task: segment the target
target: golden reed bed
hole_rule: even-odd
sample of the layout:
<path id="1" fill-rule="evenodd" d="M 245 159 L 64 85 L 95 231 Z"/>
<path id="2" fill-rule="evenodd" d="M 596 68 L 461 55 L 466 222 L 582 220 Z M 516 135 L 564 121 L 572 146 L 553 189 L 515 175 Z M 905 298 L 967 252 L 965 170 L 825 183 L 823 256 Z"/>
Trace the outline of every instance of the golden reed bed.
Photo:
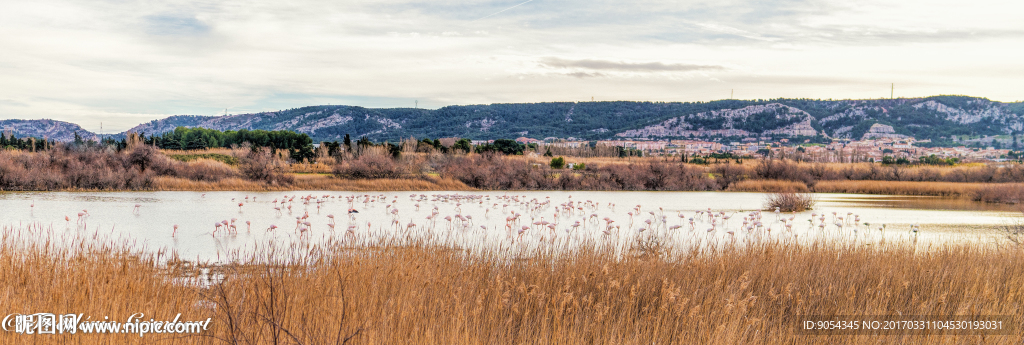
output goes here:
<path id="1" fill-rule="evenodd" d="M 66 312 L 120 319 L 138 311 L 158 320 L 170 320 L 179 312 L 184 320 L 212 319 L 210 329 L 200 336 L 139 335 L 24 335 L 0 332 L 0 343 L 61 342 L 85 344 L 137 343 L 142 344 L 336 344 L 348 338 L 350 344 L 779 344 L 808 343 L 837 344 L 961 344 L 965 343 L 1020 344 L 1024 339 L 1024 248 L 969 245 L 917 248 L 908 244 L 860 245 L 837 243 L 794 244 L 774 242 L 749 246 L 685 251 L 673 255 L 661 246 L 637 247 L 621 256 L 597 247 L 557 255 L 548 250 L 472 253 L 422 242 L 402 245 L 384 243 L 360 248 L 333 246 L 310 249 L 286 262 L 270 263 L 259 255 L 213 270 L 222 280 L 183 280 L 199 270 L 146 253 L 128 245 L 75 244 L 70 251 L 54 244 L 22 245 L 18 233 L 7 228 L 0 254 L 0 303 L 7 313 Z M 796 325 L 803 315 L 1009 315 L 1016 329 L 1011 335 L 929 336 L 817 336 L 796 334 Z"/>

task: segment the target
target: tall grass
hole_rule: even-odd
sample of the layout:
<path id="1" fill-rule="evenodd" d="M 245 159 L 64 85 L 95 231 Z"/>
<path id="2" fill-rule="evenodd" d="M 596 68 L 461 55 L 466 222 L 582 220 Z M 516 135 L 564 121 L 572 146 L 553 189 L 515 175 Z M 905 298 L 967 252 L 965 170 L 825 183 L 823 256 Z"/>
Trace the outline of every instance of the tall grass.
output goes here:
<path id="1" fill-rule="evenodd" d="M 239 162 L 237 158 L 230 155 L 218 153 L 189 153 L 187 154 L 169 154 L 168 157 L 172 159 L 184 162 L 188 162 L 200 159 L 207 159 L 221 162 L 230 165 L 237 165 Z"/>
<path id="2" fill-rule="evenodd" d="M 48 336 L 46 342 L 107 343 L 187 343 L 218 344 L 332 343 L 377 344 L 386 343 L 489 344 L 557 343 L 561 344 L 828 343 L 846 344 L 935 343 L 980 343 L 1019 344 L 1024 338 L 1024 249 L 984 245 L 949 245 L 922 249 L 899 243 L 870 246 L 851 243 L 821 242 L 802 245 L 782 242 L 683 248 L 636 247 L 622 255 L 599 245 L 566 251 L 550 249 L 474 252 L 427 242 L 385 242 L 355 247 L 338 243 L 296 251 L 285 260 L 270 251 L 240 258 L 236 263 L 216 266 L 185 265 L 175 260 L 166 261 L 127 245 L 74 244 L 69 250 L 48 241 L 26 246 L 8 230 L 0 249 L 0 302 L 10 312 L 71 312 L 118 318 L 137 312 L 168 319 L 180 311 L 185 319 L 213 318 L 211 330 L 199 337 L 83 335 Z M 796 324 L 806 315 L 1010 315 L 1016 331 L 1009 336 L 809 336 L 796 334 Z M 43 339 L 4 332 L 0 341 L 11 343 Z M 208 269 L 215 273 L 215 280 L 180 279 Z"/>
<path id="3" fill-rule="evenodd" d="M 814 192 L 831 193 L 848 193 L 871 194 L 939 196 L 958 197 L 971 197 L 977 191 L 983 187 L 990 186 L 997 188 L 1005 187 L 1005 184 L 963 183 L 946 182 L 874 181 L 854 181 L 843 180 L 839 181 L 820 181 L 814 187 Z"/>
<path id="4" fill-rule="evenodd" d="M 995 185 L 987 185 L 979 187 L 973 192 L 971 196 L 973 200 L 978 201 L 995 203 L 1018 204 L 1024 201 L 1024 187 L 1020 184 L 999 184 Z"/>
<path id="5" fill-rule="evenodd" d="M 809 191 L 807 185 L 802 182 L 797 181 L 775 180 L 743 180 L 729 185 L 727 191 L 758 192 L 799 192 L 804 193 Z"/>

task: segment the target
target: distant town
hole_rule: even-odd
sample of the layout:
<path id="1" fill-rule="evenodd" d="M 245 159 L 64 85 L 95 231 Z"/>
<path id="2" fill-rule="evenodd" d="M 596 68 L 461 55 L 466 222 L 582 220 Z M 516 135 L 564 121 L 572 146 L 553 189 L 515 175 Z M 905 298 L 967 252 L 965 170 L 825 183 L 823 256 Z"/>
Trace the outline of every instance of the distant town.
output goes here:
<path id="1" fill-rule="evenodd" d="M 714 155 L 726 155 L 734 157 L 758 157 L 787 158 L 804 161 L 849 163 L 854 162 L 876 162 L 881 163 L 916 162 L 924 158 L 933 163 L 984 162 L 1014 161 L 1024 158 L 1022 152 L 1009 149 L 998 149 L 994 147 L 969 147 L 965 146 L 947 147 L 917 147 L 914 143 L 928 143 L 930 140 L 917 140 L 910 136 L 895 134 L 890 126 L 877 124 L 860 140 L 841 138 L 833 139 L 828 143 L 812 143 L 810 139 L 796 141 L 785 138 L 774 139 L 769 137 L 745 138 L 738 141 L 706 140 L 644 140 L 640 139 L 585 141 L 568 139 L 548 138 L 541 140 L 523 137 L 515 138 L 517 142 L 527 145 L 536 145 L 539 152 L 544 152 L 545 147 L 577 148 L 602 146 L 627 148 L 641 152 L 646 156 L 675 156 L 706 157 Z M 493 140 L 484 141 L 480 140 L 471 142 L 475 145 L 492 143 Z"/>

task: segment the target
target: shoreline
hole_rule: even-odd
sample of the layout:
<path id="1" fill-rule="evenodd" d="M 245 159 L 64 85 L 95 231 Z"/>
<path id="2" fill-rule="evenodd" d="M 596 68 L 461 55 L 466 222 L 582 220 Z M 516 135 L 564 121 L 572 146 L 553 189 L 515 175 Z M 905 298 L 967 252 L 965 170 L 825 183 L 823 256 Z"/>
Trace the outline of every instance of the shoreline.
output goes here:
<path id="1" fill-rule="evenodd" d="M 480 189 L 471 187 L 456 179 L 431 177 L 421 178 L 356 179 L 341 179 L 329 175 L 293 173 L 294 182 L 287 185 L 275 185 L 238 178 L 229 178 L 216 181 L 195 181 L 182 178 L 161 176 L 154 178 L 152 187 L 137 189 L 86 189 L 76 188 L 49 190 L 0 190 L 0 192 L 115 192 L 192 191 L 198 192 L 221 191 L 287 191 L 310 190 L 343 191 L 564 191 L 647 191 L 643 190 L 560 189 Z M 1000 190 L 1022 187 L 1020 183 L 935 182 L 917 181 L 843 180 L 833 180 L 819 181 L 810 188 L 802 182 L 783 180 L 744 180 L 717 192 L 750 192 L 771 193 L 776 192 L 860 194 L 943 197 L 948 198 L 975 198 L 978 193 L 987 190 Z M 681 192 L 694 190 L 663 190 Z"/>

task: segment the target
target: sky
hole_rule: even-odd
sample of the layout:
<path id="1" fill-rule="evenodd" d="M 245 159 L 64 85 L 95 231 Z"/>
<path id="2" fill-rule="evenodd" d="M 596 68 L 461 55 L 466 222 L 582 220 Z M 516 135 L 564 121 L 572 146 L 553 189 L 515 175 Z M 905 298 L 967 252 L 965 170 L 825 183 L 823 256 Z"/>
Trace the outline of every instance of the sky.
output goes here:
<path id="1" fill-rule="evenodd" d="M 383 107 L 437 108 L 449 105 L 561 101 L 697 101 L 780 98 L 861 99 L 949 94 L 976 96 L 1007 102 L 1024 100 L 1024 23 L 1024 1 L 883 0 L 782 0 L 608 1 L 604 0 L 420 1 L 230 0 L 202 1 L 4 0 L 0 17 L 0 119 L 53 119 L 77 123 L 91 131 L 120 132 L 147 121 L 174 115 L 225 115 L 331 104 Z"/>

